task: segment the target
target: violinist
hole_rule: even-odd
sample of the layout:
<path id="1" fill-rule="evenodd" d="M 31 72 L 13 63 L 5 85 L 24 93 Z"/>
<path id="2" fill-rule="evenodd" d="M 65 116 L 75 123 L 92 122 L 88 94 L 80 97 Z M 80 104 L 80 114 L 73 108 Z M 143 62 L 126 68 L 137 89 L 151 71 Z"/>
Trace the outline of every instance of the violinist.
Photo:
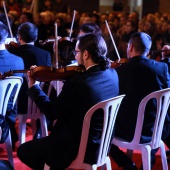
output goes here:
<path id="1" fill-rule="evenodd" d="M 8 29 L 1 21 L 0 24 L 0 71 L 3 75 L 4 72 L 7 72 L 12 69 L 12 70 L 16 70 L 20 69 L 23 70 L 24 68 L 24 63 L 22 58 L 16 55 L 9 53 L 6 49 L 5 43 L 7 36 L 8 38 L 9 31 L 8 33 Z M 10 96 L 9 102 L 7 107 L 6 120 L 9 125 L 11 133 L 12 143 L 13 150 L 14 148 L 15 144 L 18 140 L 18 136 L 16 131 L 15 129 L 15 125 L 17 113 L 17 109 L 15 104 L 14 107 L 15 108 L 11 108 L 13 100 L 13 95 Z M 22 76 L 21 72 L 20 74 L 14 74 L 14 76 L 18 76 L 22 77 Z"/>
<path id="2" fill-rule="evenodd" d="M 92 33 L 102 35 L 102 32 L 98 25 L 92 22 L 88 23 L 86 23 L 81 25 L 79 29 L 79 31 L 77 37 L 83 35 L 87 33 Z M 64 65 L 66 65 L 74 63 L 75 59 L 75 58 L 73 54 L 73 47 L 71 51 L 70 49 L 70 51 L 67 58 L 65 60 Z"/>
<path id="3" fill-rule="evenodd" d="M 8 49 L 8 51 L 19 56 L 23 59 L 25 67 L 24 69 L 28 69 L 32 66 L 30 65 L 45 66 L 52 66 L 51 60 L 51 56 L 49 52 L 42 49 L 34 46 L 34 43 L 38 35 L 38 30 L 36 26 L 30 22 L 25 22 L 19 26 L 17 31 L 18 41 L 20 45 L 17 48 L 12 46 Z M 26 79 L 24 78 L 23 84 L 19 93 L 18 100 L 18 113 L 25 114 L 27 113 L 27 103 L 28 98 L 26 94 L 26 92 L 28 88 Z M 34 138 L 38 138 L 35 136 L 40 136 L 37 131 Z"/>
<path id="4" fill-rule="evenodd" d="M 63 170 L 69 166 L 71 162 L 75 159 L 78 152 L 81 134 L 83 119 L 90 107 L 103 100 L 105 100 L 118 95 L 118 77 L 116 71 L 109 67 L 109 61 L 106 57 L 107 49 L 106 44 L 101 35 L 93 34 L 89 33 L 78 37 L 74 53 L 78 64 L 84 66 L 86 70 L 84 73 L 76 75 L 65 81 L 61 92 L 54 103 L 49 100 L 49 99 L 35 83 L 35 81 L 28 72 L 29 80 L 29 85 L 28 94 L 43 112 L 47 118 L 52 120 L 57 119 L 57 120 L 53 127 L 49 136 L 27 142 L 20 145 L 17 152 L 18 158 L 24 163 L 32 169 L 43 169 L 45 163 L 49 166 L 51 170 Z M 89 137 L 85 159 L 85 163 L 89 163 L 91 164 L 95 163 L 97 153 L 99 149 L 100 135 L 102 126 L 102 118 L 101 113 L 99 110 L 92 118 Z"/>
<path id="5" fill-rule="evenodd" d="M 8 49 L 8 51 L 21 57 L 24 61 L 25 69 L 29 69 L 31 65 L 44 66 L 51 66 L 51 57 L 50 53 L 44 50 L 34 46 L 34 44 L 37 38 L 38 34 L 38 30 L 36 26 L 30 22 L 25 22 L 19 26 L 17 32 L 17 36 L 19 44 L 19 46 L 18 48 L 12 47 Z"/>
<path id="6" fill-rule="evenodd" d="M 126 63 L 116 68 L 119 78 L 119 82 L 120 94 L 124 94 L 126 95 L 122 101 L 121 105 L 118 112 L 115 124 L 115 136 L 119 137 L 128 141 L 132 141 L 134 134 L 137 117 L 139 103 L 145 96 L 152 92 L 166 88 L 170 87 L 170 82 L 167 65 L 148 58 L 147 55 L 149 53 L 152 43 L 151 37 L 147 34 L 143 32 L 138 32 L 132 35 L 128 43 L 127 51 L 127 55 L 130 60 Z M 150 104 L 146 106 L 146 112 L 141 136 L 140 143 L 146 143 L 150 142 L 152 136 L 153 128 L 154 123 L 156 115 L 156 103 L 150 100 Z M 116 146 L 112 144 L 110 151 L 110 155 L 115 161 L 119 167 L 123 167 L 124 170 L 136 170 L 138 169 L 134 163 L 127 156 L 127 155 Z M 163 129 L 162 140 L 165 140 L 169 134 L 170 124 L 168 114 Z M 151 150 L 151 158 L 150 162 L 152 168 L 156 162 L 155 155 L 158 149 Z"/>

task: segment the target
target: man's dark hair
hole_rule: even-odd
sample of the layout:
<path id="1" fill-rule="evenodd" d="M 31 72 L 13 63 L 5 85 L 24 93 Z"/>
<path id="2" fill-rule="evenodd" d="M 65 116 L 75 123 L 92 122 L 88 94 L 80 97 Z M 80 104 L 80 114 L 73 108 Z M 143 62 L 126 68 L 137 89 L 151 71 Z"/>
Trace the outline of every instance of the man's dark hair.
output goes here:
<path id="1" fill-rule="evenodd" d="M 18 35 L 20 35 L 20 36 L 24 42 L 28 43 L 33 42 L 37 39 L 38 33 L 38 28 L 33 24 L 29 22 L 24 22 L 26 23 L 21 24 L 18 29 Z"/>
<path id="2" fill-rule="evenodd" d="M 0 20 L 0 44 L 4 43 L 7 37 L 8 37 L 8 32 L 9 34 L 8 29 Z"/>
<path id="3" fill-rule="evenodd" d="M 129 43 L 133 45 L 136 52 L 142 53 L 140 54 L 142 55 L 147 55 L 147 54 L 150 50 L 152 44 L 152 40 L 150 36 L 147 34 L 143 32 L 138 32 L 132 35 L 130 40 Z"/>
<path id="4" fill-rule="evenodd" d="M 94 23 L 86 23 L 80 26 L 80 30 L 86 33 L 92 33 L 102 35 L 102 32 L 98 25 Z"/>
<path id="5" fill-rule="evenodd" d="M 105 42 L 102 36 L 98 34 L 89 33 L 78 37 L 79 44 L 78 47 L 82 52 L 86 50 L 88 51 L 91 56 L 91 58 L 94 63 L 99 64 L 105 68 L 109 68 L 110 64 L 109 60 L 110 59 L 106 58 L 107 51 L 107 47 Z"/>

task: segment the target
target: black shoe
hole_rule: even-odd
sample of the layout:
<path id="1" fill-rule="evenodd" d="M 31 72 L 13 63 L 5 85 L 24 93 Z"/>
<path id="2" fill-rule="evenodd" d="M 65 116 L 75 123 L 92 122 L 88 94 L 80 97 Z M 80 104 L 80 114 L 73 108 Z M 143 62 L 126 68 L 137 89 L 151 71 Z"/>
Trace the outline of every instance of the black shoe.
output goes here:
<path id="1" fill-rule="evenodd" d="M 138 170 L 138 169 L 135 164 L 136 163 L 130 162 L 132 163 L 129 163 L 125 166 L 123 166 L 123 170 Z"/>

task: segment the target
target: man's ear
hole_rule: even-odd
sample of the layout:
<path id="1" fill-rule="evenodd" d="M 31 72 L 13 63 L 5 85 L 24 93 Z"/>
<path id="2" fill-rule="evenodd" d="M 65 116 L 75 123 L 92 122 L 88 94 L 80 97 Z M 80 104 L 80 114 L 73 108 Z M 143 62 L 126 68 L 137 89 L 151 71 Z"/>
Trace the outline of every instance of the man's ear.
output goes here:
<path id="1" fill-rule="evenodd" d="M 131 52 L 133 51 L 134 47 L 131 43 L 129 47 Z"/>
<path id="2" fill-rule="evenodd" d="M 86 49 L 83 53 L 84 60 L 87 60 L 89 57 L 89 53 Z"/>

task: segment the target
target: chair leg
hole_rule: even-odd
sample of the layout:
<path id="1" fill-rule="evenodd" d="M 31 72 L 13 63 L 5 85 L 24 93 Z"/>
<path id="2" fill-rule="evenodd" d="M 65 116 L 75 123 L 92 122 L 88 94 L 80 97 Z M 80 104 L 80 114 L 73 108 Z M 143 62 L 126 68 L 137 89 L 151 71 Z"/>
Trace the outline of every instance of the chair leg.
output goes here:
<path id="1" fill-rule="evenodd" d="M 8 159 L 12 166 L 14 166 L 13 157 L 13 152 L 12 154 L 13 150 L 12 152 L 12 147 L 11 134 L 9 129 L 9 134 L 7 140 L 5 142 L 6 149 L 7 151 Z"/>
<path id="2" fill-rule="evenodd" d="M 142 148 L 142 158 L 143 170 L 151 170 L 151 161 L 150 163 L 151 159 L 151 150 L 150 146 L 146 146 Z"/>
<path id="3" fill-rule="evenodd" d="M 18 118 L 19 122 L 18 128 L 20 129 L 18 129 L 19 133 L 19 145 L 20 145 L 25 142 L 26 132 L 26 115 L 22 115 L 20 116 L 19 114 Z"/>
<path id="4" fill-rule="evenodd" d="M 111 162 L 109 157 L 107 155 L 106 160 L 106 169 L 108 170 L 112 170 L 111 166 Z"/>
<path id="5" fill-rule="evenodd" d="M 168 166 L 166 156 L 164 143 L 162 141 L 160 147 L 161 154 L 161 158 L 162 162 L 163 170 L 168 170 Z"/>
<path id="6" fill-rule="evenodd" d="M 46 120 L 45 115 L 43 115 L 40 117 L 40 121 L 42 133 L 42 137 L 48 136 L 47 124 Z"/>

